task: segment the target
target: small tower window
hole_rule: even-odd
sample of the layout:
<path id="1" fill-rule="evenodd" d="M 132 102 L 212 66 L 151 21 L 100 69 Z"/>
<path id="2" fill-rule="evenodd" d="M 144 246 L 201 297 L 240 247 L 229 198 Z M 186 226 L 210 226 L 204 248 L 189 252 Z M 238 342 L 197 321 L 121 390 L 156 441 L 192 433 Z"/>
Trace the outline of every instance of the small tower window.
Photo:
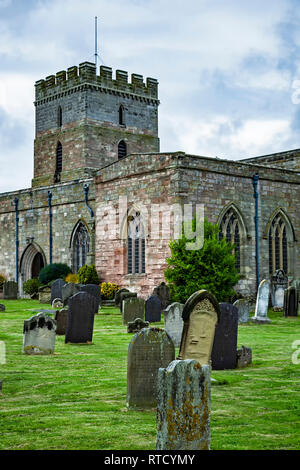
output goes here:
<path id="1" fill-rule="evenodd" d="M 119 115 L 119 125 L 125 125 L 125 111 L 123 105 L 120 105 L 118 113 Z"/>
<path id="2" fill-rule="evenodd" d="M 122 158 L 126 157 L 127 153 L 127 148 L 126 143 L 122 140 L 121 140 L 118 145 L 118 159 L 122 159 Z"/>
<path id="3" fill-rule="evenodd" d="M 56 168 L 54 178 L 54 183 L 56 183 L 60 182 L 60 174 L 62 171 L 62 144 L 59 142 L 58 142 L 56 150 Z"/>
<path id="4" fill-rule="evenodd" d="M 61 127 L 62 125 L 62 109 L 60 105 L 58 108 L 58 117 L 57 115 L 58 121 L 58 127 Z"/>

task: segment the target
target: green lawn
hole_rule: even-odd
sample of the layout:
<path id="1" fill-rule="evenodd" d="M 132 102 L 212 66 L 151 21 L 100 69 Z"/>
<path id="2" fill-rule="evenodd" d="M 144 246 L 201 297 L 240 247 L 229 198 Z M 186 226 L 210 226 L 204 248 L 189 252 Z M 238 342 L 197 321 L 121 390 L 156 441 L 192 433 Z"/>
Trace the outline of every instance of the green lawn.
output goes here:
<path id="1" fill-rule="evenodd" d="M 3 381 L 3 390 L 0 394 L 0 449 L 40 449 L 155 450 L 156 440 L 156 411 L 127 411 L 126 403 L 127 348 L 132 335 L 128 335 L 117 310 L 109 307 L 103 308 L 95 318 L 93 345 L 64 345 L 64 337 L 58 336 L 56 340 L 55 354 L 51 356 L 27 356 L 22 354 L 23 322 L 35 313 L 36 308 L 50 308 L 35 301 L 0 301 L 6 305 L 6 312 L 0 312 L 0 338 L 6 345 L 6 364 L 0 366 L 0 377 Z M 239 325 L 238 344 L 251 347 L 253 352 L 253 365 L 245 369 L 226 371 L 213 371 L 212 376 L 218 380 L 218 385 L 213 385 L 211 396 L 211 446 L 212 450 L 237 449 L 300 449 L 300 366 L 292 363 L 292 342 L 300 339 L 300 318 L 283 318 L 281 313 L 270 312 L 269 316 L 273 322 L 269 325 Z"/>

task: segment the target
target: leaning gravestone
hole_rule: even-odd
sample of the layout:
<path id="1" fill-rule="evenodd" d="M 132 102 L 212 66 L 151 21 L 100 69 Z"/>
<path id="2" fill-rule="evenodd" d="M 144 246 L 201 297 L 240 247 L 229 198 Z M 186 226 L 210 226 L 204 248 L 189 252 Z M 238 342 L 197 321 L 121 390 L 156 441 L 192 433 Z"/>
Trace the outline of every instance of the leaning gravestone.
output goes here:
<path id="1" fill-rule="evenodd" d="M 274 272 L 271 278 L 271 299 L 274 312 L 275 311 L 281 311 L 283 310 L 284 298 L 284 290 L 287 289 L 288 285 L 288 278 L 283 270 L 279 269 Z"/>
<path id="2" fill-rule="evenodd" d="M 205 290 L 201 290 L 194 293 L 187 301 L 184 306 L 182 316 L 184 323 L 178 359 L 182 360 L 189 359 L 195 359 L 202 365 L 210 365 L 210 361 L 215 332 L 215 328 L 220 319 L 221 314 L 219 304 L 213 294 Z"/>
<path id="3" fill-rule="evenodd" d="M 258 289 L 257 296 L 255 312 L 255 316 L 250 319 L 252 322 L 259 323 L 270 323 L 270 320 L 267 315 L 268 313 L 269 297 L 270 289 L 270 285 L 269 281 L 265 280 L 262 280 L 260 284 Z"/>
<path id="4" fill-rule="evenodd" d="M 141 329 L 150 327 L 149 326 L 149 322 L 147 322 L 141 319 L 141 318 L 137 318 L 133 321 L 128 323 L 127 328 L 127 333 L 136 333 L 140 331 Z"/>
<path id="5" fill-rule="evenodd" d="M 249 310 L 250 310 L 248 301 L 245 299 L 239 299 L 234 302 L 233 306 L 237 308 L 238 312 L 238 322 L 239 324 L 248 323 L 249 321 Z"/>
<path id="6" fill-rule="evenodd" d="M 64 306 L 68 305 L 69 298 L 71 297 L 80 291 L 80 286 L 77 284 L 72 283 L 68 283 L 63 286 L 62 287 L 62 298 L 63 304 Z"/>
<path id="7" fill-rule="evenodd" d="M 137 293 L 129 292 L 122 292 L 120 295 L 120 311 L 122 314 L 123 308 L 123 304 L 124 300 L 128 299 L 129 298 L 137 298 Z"/>
<path id="8" fill-rule="evenodd" d="M 196 450 L 210 450 L 210 368 L 207 364 L 201 367 L 198 361 L 194 360 L 174 360 L 166 369 L 159 369 L 158 376 L 157 422 L 157 437 L 156 450 L 181 450 L 185 451 Z"/>
<path id="9" fill-rule="evenodd" d="M 18 284 L 14 281 L 5 281 L 3 285 L 3 299 L 9 299 L 13 300 L 18 298 Z"/>
<path id="10" fill-rule="evenodd" d="M 166 309 L 170 302 L 170 296 L 169 287 L 164 283 L 166 282 L 162 282 L 154 289 L 153 294 L 158 296 L 161 301 L 162 307 L 162 309 Z"/>
<path id="11" fill-rule="evenodd" d="M 66 331 L 68 309 L 64 308 L 63 308 L 54 313 L 54 320 L 56 321 L 57 325 L 56 334 L 59 335 L 65 335 Z"/>
<path id="12" fill-rule="evenodd" d="M 66 283 L 63 279 L 59 278 L 60 279 L 56 279 L 51 285 L 51 303 L 50 301 L 51 305 L 55 299 L 62 299 L 62 288 Z"/>
<path id="13" fill-rule="evenodd" d="M 85 292 L 80 292 L 69 298 L 68 307 L 67 322 L 65 339 L 65 343 L 91 343 L 93 334 L 94 316 L 97 300 L 92 296 Z"/>
<path id="14" fill-rule="evenodd" d="M 129 292 L 129 290 L 125 288 L 122 288 L 118 290 L 115 295 L 115 306 L 120 308 L 121 306 L 121 297 L 120 299 L 121 294 L 125 292 Z"/>
<path id="15" fill-rule="evenodd" d="M 4 312 L 6 309 L 4 304 L 0 304 L 0 312 Z"/>
<path id="16" fill-rule="evenodd" d="M 221 314 L 219 323 L 216 326 L 213 346 L 211 355 L 212 367 L 213 370 L 235 369 L 237 364 L 237 344 L 238 322 L 238 309 L 231 304 L 227 303 L 220 303 L 220 310 Z"/>
<path id="17" fill-rule="evenodd" d="M 158 369 L 167 367 L 169 363 L 173 361 L 175 357 L 175 349 L 172 341 L 162 329 L 154 328 L 143 328 L 140 332 L 136 333 L 129 344 L 128 351 L 127 384 L 127 407 L 132 408 L 147 408 L 155 407 L 157 402 L 157 381 Z"/>
<path id="18" fill-rule="evenodd" d="M 296 289 L 296 288 L 291 286 L 284 291 L 284 316 L 286 317 L 293 316 L 297 316 L 298 314 L 298 293 Z"/>
<path id="19" fill-rule="evenodd" d="M 160 298 L 155 294 L 153 294 L 146 300 L 145 305 L 145 320 L 150 322 L 151 323 L 160 322 L 161 318 L 162 306 Z"/>
<path id="20" fill-rule="evenodd" d="M 144 321 L 145 313 L 145 303 L 144 299 L 139 298 L 135 297 L 130 297 L 123 300 L 122 315 L 122 320 L 124 325 L 126 325 L 130 322 L 133 322 L 136 318 L 140 318 Z"/>
<path id="21" fill-rule="evenodd" d="M 175 347 L 179 347 L 180 345 L 183 327 L 182 312 L 183 312 L 184 304 L 178 303 L 179 302 L 174 302 L 166 308 L 163 312 L 164 318 L 165 330 L 169 336 L 170 336 L 174 343 Z"/>
<path id="22" fill-rule="evenodd" d="M 33 355 L 44 355 L 53 354 L 55 345 L 56 333 L 56 321 L 47 315 L 43 313 L 39 313 L 24 322 L 23 353 Z"/>
<path id="23" fill-rule="evenodd" d="M 86 292 L 95 297 L 97 302 L 96 305 L 96 309 L 95 313 L 99 313 L 98 312 L 101 302 L 101 288 L 99 285 L 93 284 L 88 284 L 84 285 L 80 285 L 80 291 L 82 291 Z"/>

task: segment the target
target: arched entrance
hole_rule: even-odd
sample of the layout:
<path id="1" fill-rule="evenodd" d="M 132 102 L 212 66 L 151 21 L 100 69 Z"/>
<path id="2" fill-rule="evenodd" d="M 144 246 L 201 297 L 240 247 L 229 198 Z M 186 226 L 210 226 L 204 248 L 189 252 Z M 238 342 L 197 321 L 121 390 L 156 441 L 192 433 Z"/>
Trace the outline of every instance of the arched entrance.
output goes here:
<path id="1" fill-rule="evenodd" d="M 37 278 L 41 270 L 46 264 L 46 259 L 44 254 L 41 248 L 35 243 L 30 243 L 24 251 L 21 258 L 20 265 L 20 273 L 22 281 L 23 282 L 33 278 Z"/>

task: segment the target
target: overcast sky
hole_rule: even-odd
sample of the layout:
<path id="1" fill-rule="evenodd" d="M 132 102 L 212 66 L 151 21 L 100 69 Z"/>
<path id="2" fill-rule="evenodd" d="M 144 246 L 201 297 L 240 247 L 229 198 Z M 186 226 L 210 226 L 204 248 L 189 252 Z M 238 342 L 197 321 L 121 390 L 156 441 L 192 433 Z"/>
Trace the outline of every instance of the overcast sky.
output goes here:
<path id="1" fill-rule="evenodd" d="M 0 0 L 0 192 L 30 187 L 33 169 L 34 112 L 34 85 L 35 81 L 82 62 L 94 60 L 94 17 L 98 16 L 100 64 L 158 79 L 159 83 L 159 134 L 162 152 L 182 150 L 193 154 L 232 159 L 246 158 L 300 147 L 300 106 L 297 88 L 300 83 L 300 0 L 51 0 Z"/>

